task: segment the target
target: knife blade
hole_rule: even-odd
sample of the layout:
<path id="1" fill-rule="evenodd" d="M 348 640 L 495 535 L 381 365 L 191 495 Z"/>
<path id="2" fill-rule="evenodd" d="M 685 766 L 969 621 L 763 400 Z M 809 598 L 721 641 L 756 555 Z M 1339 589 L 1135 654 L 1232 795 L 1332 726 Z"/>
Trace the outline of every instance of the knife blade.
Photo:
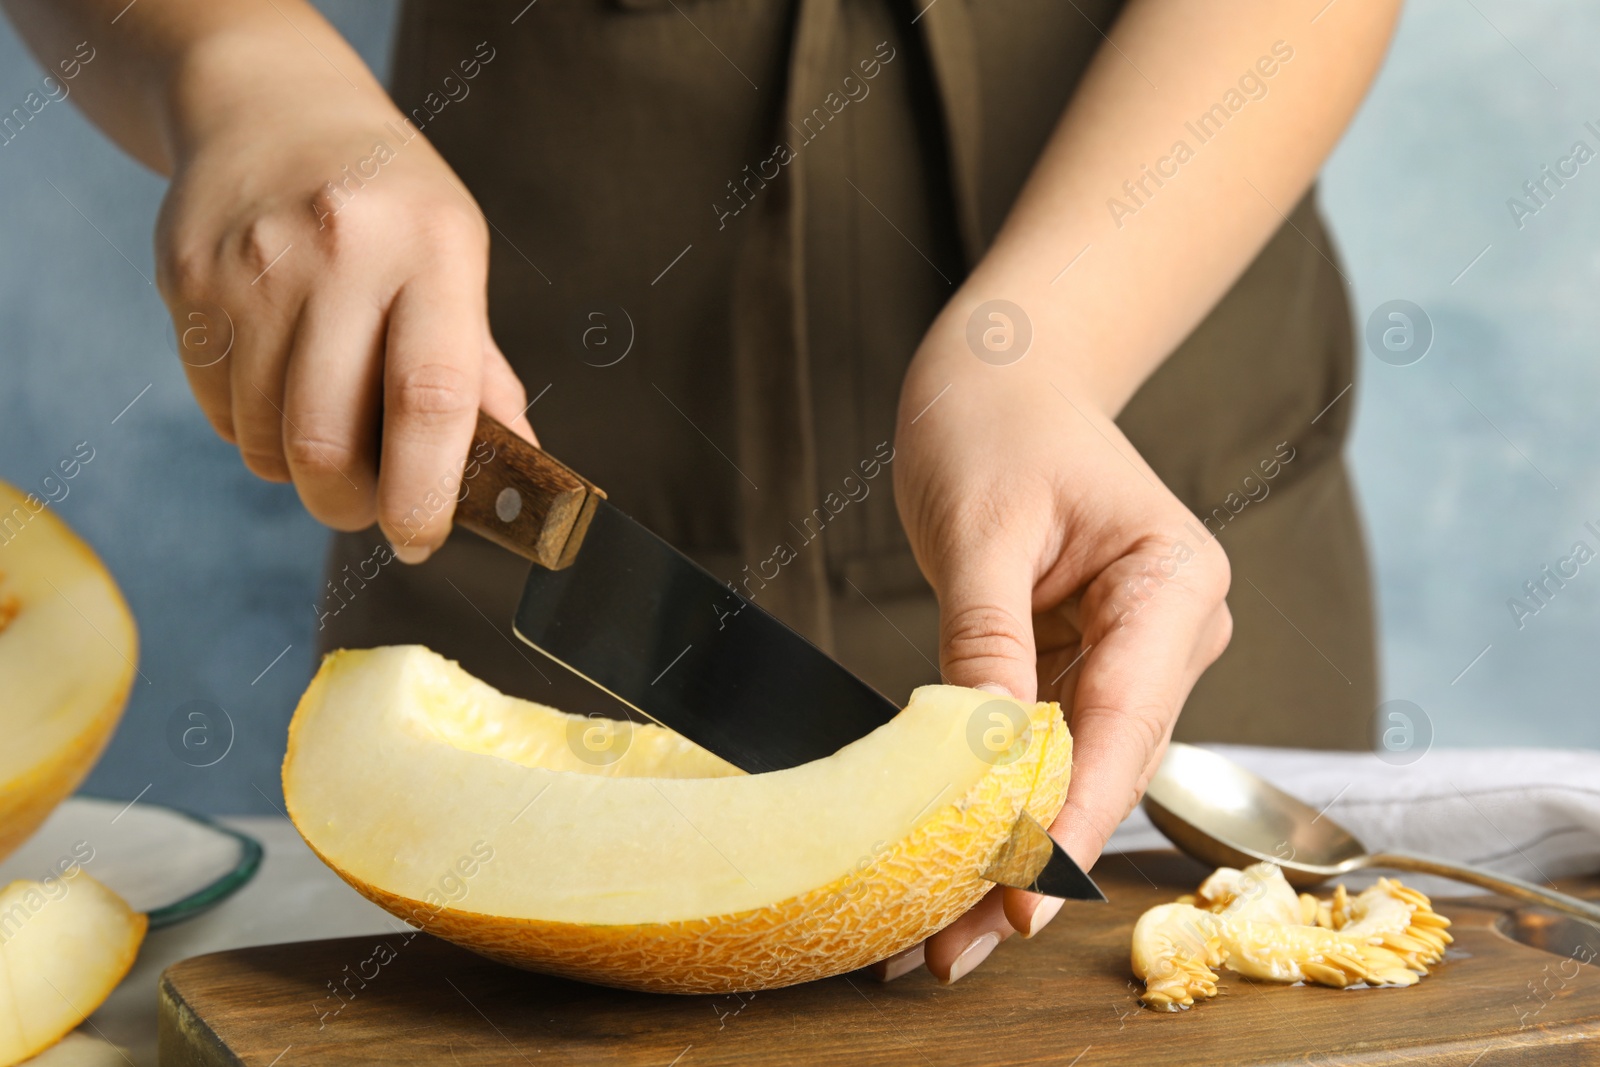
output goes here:
<path id="1" fill-rule="evenodd" d="M 513 623 L 516 636 L 554 661 L 641 714 L 751 773 L 785 769 L 831 755 L 896 716 L 901 709 L 796 632 L 609 503 L 602 490 L 481 412 L 471 455 L 480 457 L 457 507 L 456 522 L 533 561 Z M 1105 900 L 1098 887 L 1026 812 L 983 876 L 988 880 L 1067 899 Z"/>

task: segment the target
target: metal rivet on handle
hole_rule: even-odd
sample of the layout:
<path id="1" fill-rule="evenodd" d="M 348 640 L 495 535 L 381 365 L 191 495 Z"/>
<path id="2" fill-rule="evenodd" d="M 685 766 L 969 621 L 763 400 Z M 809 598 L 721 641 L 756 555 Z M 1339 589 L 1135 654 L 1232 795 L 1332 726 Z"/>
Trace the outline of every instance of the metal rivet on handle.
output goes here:
<path id="1" fill-rule="evenodd" d="M 520 493 L 515 487 L 506 487 L 501 490 L 495 501 L 495 511 L 497 516 L 502 522 L 510 523 L 516 519 L 522 508 L 522 498 Z"/>

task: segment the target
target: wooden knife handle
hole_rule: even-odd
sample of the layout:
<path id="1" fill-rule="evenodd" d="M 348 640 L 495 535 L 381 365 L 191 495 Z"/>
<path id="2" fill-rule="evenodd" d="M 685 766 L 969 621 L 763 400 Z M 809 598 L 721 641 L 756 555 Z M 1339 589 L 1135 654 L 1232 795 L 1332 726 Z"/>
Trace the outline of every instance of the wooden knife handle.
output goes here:
<path id="1" fill-rule="evenodd" d="M 603 491 L 542 450 L 519 437 L 492 416 L 480 411 L 463 479 L 466 494 L 458 500 L 454 522 L 550 570 L 560 569 L 572 563 Z"/>

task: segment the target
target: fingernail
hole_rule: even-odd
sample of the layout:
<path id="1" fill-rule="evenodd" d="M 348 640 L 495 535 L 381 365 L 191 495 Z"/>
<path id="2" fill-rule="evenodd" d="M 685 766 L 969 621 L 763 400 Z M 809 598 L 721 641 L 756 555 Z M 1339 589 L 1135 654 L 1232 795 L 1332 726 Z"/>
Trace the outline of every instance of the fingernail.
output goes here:
<path id="1" fill-rule="evenodd" d="M 876 967 L 877 976 L 881 982 L 890 982 L 922 967 L 925 961 L 924 946 L 919 944 L 912 948 L 880 962 Z"/>
<path id="2" fill-rule="evenodd" d="M 1046 897 L 1039 904 L 1032 915 L 1028 929 L 1024 936 L 1030 939 L 1046 926 L 1060 911 L 1064 901 L 1060 898 Z"/>
<path id="3" fill-rule="evenodd" d="M 1008 688 L 997 683 L 986 682 L 973 687 L 980 691 L 1013 699 L 1016 699 L 1015 696 Z"/>
<path id="4" fill-rule="evenodd" d="M 949 976 L 943 984 L 950 985 L 971 972 L 990 955 L 1001 939 L 999 933 L 991 931 L 980 936 L 967 946 L 956 959 L 951 967 Z"/>
<path id="5" fill-rule="evenodd" d="M 396 557 L 406 564 L 417 564 L 426 560 L 431 554 L 432 550 L 426 546 L 410 544 L 390 545 Z"/>

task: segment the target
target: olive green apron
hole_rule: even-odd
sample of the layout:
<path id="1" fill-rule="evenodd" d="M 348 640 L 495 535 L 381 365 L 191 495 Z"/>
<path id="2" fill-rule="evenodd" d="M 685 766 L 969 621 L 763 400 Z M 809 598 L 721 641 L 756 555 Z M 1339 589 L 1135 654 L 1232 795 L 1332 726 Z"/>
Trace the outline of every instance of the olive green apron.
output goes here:
<path id="1" fill-rule="evenodd" d="M 912 558 L 892 502 L 892 441 L 899 382 L 923 332 L 994 234 L 1120 4 L 1106 0 L 939 0 L 925 8 L 878 0 L 527 0 L 467 5 L 421 0 L 406 5 L 397 47 L 394 97 L 461 175 L 494 229 L 489 295 L 493 330 L 535 400 L 528 414 L 545 447 L 603 487 L 619 506 L 809 635 L 895 699 L 937 677 L 937 605 Z M 1233 645 L 1193 691 L 1177 733 L 1187 739 L 1366 748 L 1376 692 L 1372 610 L 1362 537 L 1340 451 L 1352 411 L 1353 337 L 1333 250 L 1309 196 L 1214 311 L 1135 396 L 1118 421 L 1133 443 L 1227 550 L 1233 569 Z M 577 711 L 588 699 L 509 630 L 526 563 L 461 531 L 424 566 L 374 563 L 377 529 L 335 536 L 316 618 L 322 648 L 424 642 L 500 688 Z"/>

